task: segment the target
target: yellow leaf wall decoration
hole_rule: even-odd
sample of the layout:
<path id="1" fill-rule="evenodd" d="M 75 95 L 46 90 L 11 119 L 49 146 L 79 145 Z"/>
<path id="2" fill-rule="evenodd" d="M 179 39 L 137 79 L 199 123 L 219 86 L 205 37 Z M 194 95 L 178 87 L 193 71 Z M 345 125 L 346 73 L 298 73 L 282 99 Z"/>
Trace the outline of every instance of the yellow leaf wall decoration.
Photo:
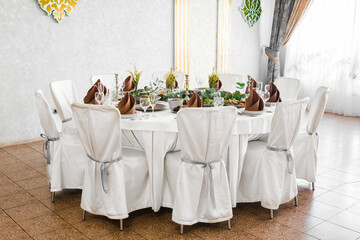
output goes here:
<path id="1" fill-rule="evenodd" d="M 38 2 L 43 10 L 48 13 L 48 15 L 52 14 L 55 19 L 60 23 L 63 19 L 66 13 L 67 16 L 71 15 L 70 14 L 74 9 L 77 4 L 77 0 L 38 0 Z"/>

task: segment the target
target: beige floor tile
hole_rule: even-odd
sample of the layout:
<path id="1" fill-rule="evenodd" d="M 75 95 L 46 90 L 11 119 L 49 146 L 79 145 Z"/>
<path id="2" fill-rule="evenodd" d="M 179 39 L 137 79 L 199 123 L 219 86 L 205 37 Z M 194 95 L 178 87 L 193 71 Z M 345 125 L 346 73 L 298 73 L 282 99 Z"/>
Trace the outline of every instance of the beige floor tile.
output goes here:
<path id="1" fill-rule="evenodd" d="M 23 189 L 28 190 L 37 188 L 42 187 L 48 186 L 49 185 L 49 181 L 47 177 L 41 176 L 39 177 L 37 177 L 21 181 L 17 182 L 17 184 L 23 188 Z"/>
<path id="2" fill-rule="evenodd" d="M 307 231 L 307 235 L 308 234 L 319 239 L 333 240 L 346 239 L 356 239 L 360 237 L 360 233 L 355 232 L 337 225 L 333 224 L 329 222 L 324 222 Z"/>
<path id="3" fill-rule="evenodd" d="M 38 177 L 42 177 L 42 175 L 37 171 L 33 169 L 29 168 L 28 169 L 14 172 L 6 174 L 12 180 L 16 182 L 17 182 L 33 178 Z"/>
<path id="4" fill-rule="evenodd" d="M 37 200 L 30 200 L 28 204 L 17 207 L 11 208 L 4 211 L 13 219 L 17 222 L 23 222 L 29 219 L 35 218 L 39 216 L 52 213 L 50 209 L 49 209 Z"/>
<path id="5" fill-rule="evenodd" d="M 35 240 L 39 240 L 58 239 L 77 240 L 87 240 L 88 238 L 84 235 L 72 227 L 64 227 L 66 228 L 61 228 L 56 230 L 40 234 L 41 235 L 33 236 Z"/>
<path id="6" fill-rule="evenodd" d="M 19 225 L 32 237 L 41 235 L 45 233 L 57 230 L 71 227 L 71 226 L 55 214 L 50 213 L 44 215 L 29 219 L 23 222 L 20 222 Z"/>
<path id="7" fill-rule="evenodd" d="M 36 199 L 30 195 L 30 194 L 23 190 L 21 190 L 18 192 L 13 194 L 7 195 L 0 197 L 0 207 L 3 209 L 7 209 L 24 205 L 32 201 L 34 202 Z"/>
<path id="8" fill-rule="evenodd" d="M 248 233 L 262 239 L 276 239 L 278 240 L 283 239 L 285 240 L 294 238 L 298 236 L 302 235 L 302 233 L 286 226 L 275 221 L 271 220 L 267 220 L 267 221 L 257 226 L 245 231 Z"/>

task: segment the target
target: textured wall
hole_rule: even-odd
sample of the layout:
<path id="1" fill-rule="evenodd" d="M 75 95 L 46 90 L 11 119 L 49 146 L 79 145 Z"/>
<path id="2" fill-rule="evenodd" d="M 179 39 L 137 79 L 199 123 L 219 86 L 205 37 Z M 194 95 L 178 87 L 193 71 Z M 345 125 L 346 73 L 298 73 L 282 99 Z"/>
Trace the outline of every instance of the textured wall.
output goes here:
<path id="1" fill-rule="evenodd" d="M 92 74 L 124 71 L 130 68 L 129 62 L 137 65 L 139 69 L 144 70 L 143 79 L 143 86 L 150 78 L 153 71 L 169 69 L 173 62 L 173 4 L 171 0 L 131 1 L 127 0 L 91 1 L 79 0 L 75 10 L 59 24 L 42 10 L 36 0 L 12 0 L 2 2 L 0 6 L 0 77 L 3 91 L 0 95 L 0 143 L 38 137 L 41 130 L 37 114 L 34 97 L 34 90 L 41 88 L 50 101 L 51 97 L 48 85 L 51 81 L 65 79 L 73 79 L 78 89 L 79 97 L 83 97 L 89 86 L 89 79 Z"/>
<path id="2" fill-rule="evenodd" d="M 217 0 L 191 0 L 189 5 L 190 17 L 189 35 L 190 41 L 189 48 L 190 46 L 190 70 L 191 78 L 190 87 L 195 85 L 196 81 L 196 78 L 202 78 L 206 84 L 207 82 L 207 77 L 211 72 L 213 67 L 216 66 L 217 32 Z"/>
<path id="3" fill-rule="evenodd" d="M 89 87 L 89 79 L 92 74 L 117 72 L 124 76 L 131 63 L 136 64 L 144 73 L 140 85 L 145 85 L 151 78 L 152 72 L 168 70 L 173 63 L 173 0 L 132 1 L 126 0 L 90 1 L 80 0 L 74 11 L 59 24 L 42 10 L 36 0 L 13 0 L 3 1 L 0 7 L 0 79 L 2 91 L 0 95 L 0 143 L 22 140 L 37 137 L 41 131 L 34 99 L 34 91 L 40 87 L 53 106 L 48 86 L 51 81 L 72 78 L 78 89 L 78 94 L 81 99 Z M 230 55 L 230 73 L 250 74 L 260 80 L 263 66 L 259 64 L 263 59 L 262 38 L 266 39 L 267 28 L 271 25 L 272 12 L 271 5 L 275 0 L 262 0 L 263 15 L 253 28 L 248 27 L 237 8 L 241 5 L 242 0 L 232 0 L 232 13 Z M 191 81 L 195 81 L 197 76 L 207 77 L 216 61 L 217 0 L 190 0 L 190 67 Z"/>
<path id="4" fill-rule="evenodd" d="M 233 0 L 232 3 L 231 23 L 230 64 L 230 73 L 239 73 L 244 76 L 249 75 L 253 76 L 256 80 L 263 81 L 266 79 L 267 58 L 264 53 L 263 45 L 269 45 L 271 31 L 273 11 L 275 0 L 261 0 L 261 6 L 263 11 L 259 21 L 255 23 L 253 27 L 250 28 L 248 24 L 244 20 L 238 9 L 242 4 L 244 0 Z"/>

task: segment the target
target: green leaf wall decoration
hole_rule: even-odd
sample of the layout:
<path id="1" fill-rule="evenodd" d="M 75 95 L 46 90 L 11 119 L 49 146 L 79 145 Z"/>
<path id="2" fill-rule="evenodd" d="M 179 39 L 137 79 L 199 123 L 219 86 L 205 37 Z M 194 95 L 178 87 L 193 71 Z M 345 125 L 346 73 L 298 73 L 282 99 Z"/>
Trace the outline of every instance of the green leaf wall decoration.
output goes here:
<path id="1" fill-rule="evenodd" d="M 249 25 L 251 27 L 257 22 L 260 17 L 262 12 L 261 5 L 261 1 L 259 0 L 244 0 L 243 5 L 240 10 L 242 14 L 244 19 Z"/>

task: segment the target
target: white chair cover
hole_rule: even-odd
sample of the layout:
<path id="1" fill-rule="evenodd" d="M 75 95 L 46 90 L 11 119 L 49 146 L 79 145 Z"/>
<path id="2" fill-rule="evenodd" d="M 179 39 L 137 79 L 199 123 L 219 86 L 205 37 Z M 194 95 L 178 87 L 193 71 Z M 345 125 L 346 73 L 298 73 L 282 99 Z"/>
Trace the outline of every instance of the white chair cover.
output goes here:
<path id="1" fill-rule="evenodd" d="M 84 210 L 94 214 L 107 216 L 112 219 L 123 219 L 128 217 L 128 213 L 135 210 L 151 206 L 151 200 L 148 169 L 144 152 L 139 150 L 122 148 L 121 123 L 120 113 L 114 106 L 103 106 L 78 103 L 73 103 L 72 108 L 75 121 L 77 125 L 80 137 L 86 151 L 89 157 L 85 171 L 84 185 L 81 202 L 81 208 Z"/>
<path id="2" fill-rule="evenodd" d="M 238 202 L 252 202 L 261 201 L 262 206 L 269 209 L 278 209 L 279 205 L 289 201 L 294 198 L 297 194 L 296 176 L 291 159 L 292 153 L 292 147 L 298 133 L 301 120 L 303 104 L 303 100 L 285 103 L 281 103 L 277 105 L 272 121 L 271 128 L 269 135 L 268 142 L 260 141 L 249 142 L 248 149 L 246 155 L 243 169 L 247 170 L 242 173 L 239 186 L 238 197 Z"/>
<path id="3" fill-rule="evenodd" d="M 315 182 L 316 180 L 317 157 L 318 145 L 318 140 L 317 129 L 321 119 L 324 113 L 328 97 L 329 92 L 328 88 L 322 86 L 318 88 L 315 94 L 311 104 L 309 113 L 307 126 L 305 130 L 301 131 L 295 142 L 294 147 L 294 158 L 297 178 L 305 179 L 310 182 Z"/>
<path id="4" fill-rule="evenodd" d="M 95 75 L 91 76 L 90 81 L 91 85 L 94 85 L 99 78 L 101 81 L 105 86 L 111 90 L 115 88 L 115 73 L 107 73 L 109 74 L 105 74 Z M 119 89 L 120 87 L 121 86 L 124 79 L 122 79 L 118 78 L 119 83 Z"/>
<path id="5" fill-rule="evenodd" d="M 298 79 L 286 77 L 278 77 L 274 82 L 274 83 L 280 92 L 280 96 L 283 101 L 292 100 L 296 100 L 300 89 L 300 82 Z"/>
<path id="6" fill-rule="evenodd" d="M 220 89 L 227 91 L 232 91 L 230 92 L 236 91 L 236 83 L 239 82 L 244 82 L 243 76 L 240 74 L 218 74 L 219 78 L 220 79 L 222 83 L 222 88 Z"/>
<path id="7" fill-rule="evenodd" d="M 47 151 L 46 155 L 48 158 L 48 170 L 50 186 L 50 191 L 53 192 L 60 191 L 63 189 L 82 189 L 84 176 L 84 172 L 86 160 L 86 154 L 78 135 L 68 134 L 60 134 L 57 130 L 51 109 L 42 91 L 38 89 L 35 93 L 36 101 L 40 122 L 45 134 L 44 138 L 51 139 L 47 144 Z"/>
<path id="8" fill-rule="evenodd" d="M 210 223 L 224 221 L 228 220 L 232 218 L 232 209 L 226 167 L 223 159 L 228 149 L 231 137 L 233 125 L 237 114 L 236 109 L 232 107 L 226 107 L 222 108 L 210 108 L 206 109 L 196 108 L 190 108 L 181 110 L 177 116 L 177 120 L 181 150 L 181 155 L 177 152 L 167 154 L 165 162 L 166 171 L 165 181 L 167 181 L 173 191 L 174 198 L 172 220 L 178 224 L 191 225 L 197 222 L 206 222 Z"/>
<path id="9" fill-rule="evenodd" d="M 185 74 L 183 72 L 175 71 L 174 70 L 175 77 L 176 75 L 176 81 L 177 79 L 179 89 L 184 89 L 185 79 Z M 170 72 L 168 71 L 165 71 L 161 72 L 154 72 L 152 75 L 152 77 L 155 81 L 158 78 L 164 80 L 164 88 L 165 86 L 165 76 Z"/>
<path id="10" fill-rule="evenodd" d="M 61 81 L 50 82 L 50 89 L 53 99 L 55 105 L 57 109 L 59 116 L 62 121 L 62 132 L 67 133 L 76 134 L 77 132 L 76 126 L 72 118 L 71 104 L 78 101 L 77 93 L 75 85 L 72 80 L 65 80 Z"/>

